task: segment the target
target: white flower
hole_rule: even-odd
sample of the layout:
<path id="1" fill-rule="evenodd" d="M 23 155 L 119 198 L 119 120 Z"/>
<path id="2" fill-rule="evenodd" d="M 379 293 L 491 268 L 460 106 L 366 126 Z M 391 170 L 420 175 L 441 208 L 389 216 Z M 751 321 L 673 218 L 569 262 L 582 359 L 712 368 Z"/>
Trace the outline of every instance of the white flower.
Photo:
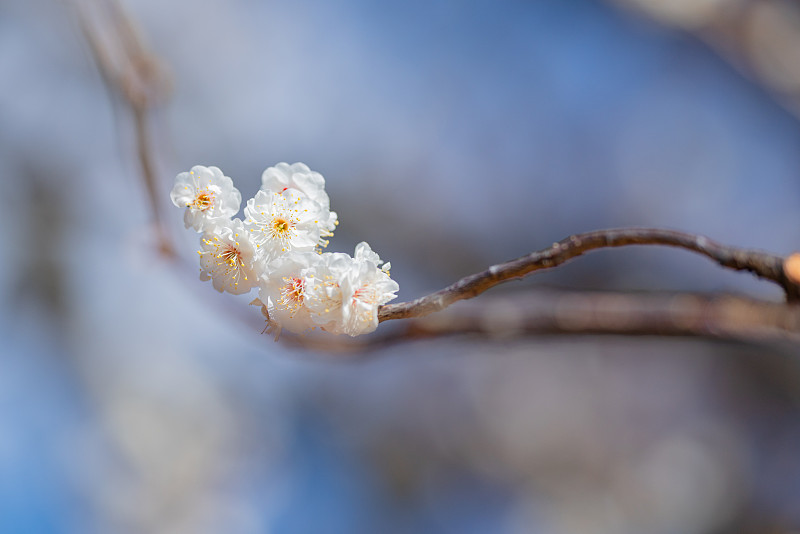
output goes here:
<path id="1" fill-rule="evenodd" d="M 271 192 L 260 190 L 253 199 L 248 200 L 245 210 L 246 224 L 254 240 L 258 244 L 263 262 L 268 263 L 288 252 L 312 252 L 320 242 L 322 229 L 319 217 L 319 206 L 298 190 L 288 189 L 282 192 Z"/>
<path id="2" fill-rule="evenodd" d="M 303 163 L 290 164 L 282 162 L 274 166 L 266 169 L 262 175 L 262 185 L 261 190 L 269 192 L 281 192 L 292 189 L 302 192 L 312 201 L 319 205 L 317 218 L 323 230 L 321 234 L 324 238 L 330 236 L 338 223 L 336 212 L 330 211 L 330 201 L 325 189 L 325 178 L 319 173 L 311 170 Z"/>
<path id="3" fill-rule="evenodd" d="M 270 328 L 278 332 L 283 326 L 296 334 L 317 326 L 331 333 L 355 336 L 371 332 L 378 326 L 377 310 L 379 306 L 393 299 L 399 287 L 379 265 L 383 263 L 365 242 L 357 246 L 355 257 L 340 253 L 289 252 L 270 263 L 268 272 L 261 278 L 259 296 L 261 302 L 266 304 L 265 309 Z"/>
<path id="4" fill-rule="evenodd" d="M 192 228 L 199 232 L 212 230 L 215 225 L 227 221 L 240 210 L 241 194 L 234 186 L 231 178 L 225 176 L 219 168 L 213 166 L 207 167 L 197 165 L 188 172 L 184 172 L 177 175 L 175 183 L 170 195 L 173 204 L 179 207 L 185 207 L 184 221 L 186 228 Z"/>
<path id="5" fill-rule="evenodd" d="M 284 254 L 270 263 L 268 272 L 259 281 L 259 299 L 266 304 L 267 317 L 271 327 L 279 334 L 280 328 L 286 328 L 293 333 L 300 333 L 316 325 L 306 304 L 306 294 L 307 288 L 315 283 L 316 269 L 320 262 L 320 255 L 314 252 Z"/>
<path id="6" fill-rule="evenodd" d="M 382 262 L 377 254 L 373 252 L 367 243 L 361 242 L 356 248 L 353 264 L 340 281 L 342 300 L 340 332 L 353 336 L 364 334 L 374 331 L 378 325 L 378 307 L 396 298 L 396 293 L 399 289 L 399 285 L 389 277 L 388 270 L 389 263 L 383 268 L 378 268 Z"/>
<path id="7" fill-rule="evenodd" d="M 233 294 L 242 294 L 251 290 L 258 282 L 259 267 L 256 261 L 256 250 L 255 245 L 251 240 L 240 219 L 235 219 L 217 226 L 213 230 L 205 233 L 201 236 L 200 264 L 201 268 L 200 279 L 205 281 L 211 279 L 215 289 L 221 292 L 226 291 Z"/>
<path id="8" fill-rule="evenodd" d="M 310 199 L 325 207 L 329 208 L 329 198 L 325 190 L 325 180 L 321 174 L 311 170 L 304 163 L 295 163 L 291 165 L 283 162 L 266 169 L 262 174 L 262 185 L 261 189 L 267 191 L 280 192 L 288 188 L 296 189 L 302 192 Z"/>
<path id="9" fill-rule="evenodd" d="M 377 310 L 379 306 L 397 297 L 395 293 L 399 288 L 398 284 L 390 278 L 387 271 L 378 267 L 383 263 L 377 254 L 373 252 L 367 243 L 363 242 L 356 246 L 354 258 L 342 253 L 323 254 L 316 268 L 315 277 L 305 284 L 305 305 L 312 313 L 311 319 L 329 332 L 337 334 L 345 333 L 352 336 L 356 336 L 374 331 L 378 324 Z"/>

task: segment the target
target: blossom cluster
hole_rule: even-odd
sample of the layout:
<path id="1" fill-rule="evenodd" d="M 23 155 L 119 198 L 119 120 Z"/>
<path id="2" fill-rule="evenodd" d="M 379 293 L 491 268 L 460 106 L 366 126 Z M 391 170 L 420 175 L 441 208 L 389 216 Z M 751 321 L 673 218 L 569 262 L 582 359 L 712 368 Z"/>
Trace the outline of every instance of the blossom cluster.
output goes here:
<path id="1" fill-rule="evenodd" d="M 332 333 L 354 336 L 374 331 L 378 323 L 378 307 L 395 298 L 398 285 L 389 275 L 390 263 L 384 263 L 365 241 L 357 245 L 354 254 L 321 252 L 338 223 L 337 213 L 331 210 L 323 176 L 301 163 L 280 163 L 262 173 L 262 185 L 254 197 L 248 200 L 244 209 L 244 220 L 233 218 L 239 211 L 242 199 L 232 180 L 216 167 L 195 166 L 189 171 L 178 174 L 170 196 L 174 206 L 185 208 L 184 224 L 201 234 L 199 255 L 201 280 L 211 280 L 215 290 L 244 295 L 257 287 L 259 296 L 254 303 L 261 305 L 269 327 L 278 334 L 282 328 L 298 334 L 316 326 Z"/>

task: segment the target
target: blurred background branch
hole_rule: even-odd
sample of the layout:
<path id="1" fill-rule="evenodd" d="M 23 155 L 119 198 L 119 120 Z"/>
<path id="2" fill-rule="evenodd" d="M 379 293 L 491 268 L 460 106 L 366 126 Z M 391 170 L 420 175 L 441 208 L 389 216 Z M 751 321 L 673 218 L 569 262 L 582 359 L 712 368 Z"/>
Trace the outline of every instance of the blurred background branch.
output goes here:
<path id="1" fill-rule="evenodd" d="M 800 3 L 793 0 L 611 0 L 612 2 L 651 17 L 661 24 L 678 28 L 692 33 L 706 42 L 739 70 L 765 87 L 789 110 L 796 115 L 800 115 Z"/>
<path id="2" fill-rule="evenodd" d="M 161 253 L 169 257 L 175 256 L 168 231 L 164 227 L 162 210 L 164 182 L 159 178 L 152 136 L 151 115 L 154 109 L 166 101 L 171 91 L 171 81 L 167 68 L 158 56 L 149 49 L 136 25 L 119 0 L 71 0 L 80 27 L 89 46 L 92 56 L 110 95 L 119 97 L 122 103 L 131 113 L 135 135 L 135 150 L 139 164 L 139 170 L 148 198 L 154 224 L 156 242 Z"/>
<path id="3" fill-rule="evenodd" d="M 732 295 L 583 292 L 540 289 L 522 293 L 482 298 L 480 302 L 465 303 L 421 319 L 411 319 L 394 328 L 354 340 L 322 334 L 302 336 L 287 334 L 281 338 L 286 344 L 327 354 L 332 352 L 351 353 L 356 360 L 375 350 L 403 343 L 457 335 L 468 335 L 500 342 L 527 336 L 621 335 L 636 336 L 680 336 L 730 340 L 767 345 L 800 343 L 800 307 L 777 303 L 771 303 Z"/>

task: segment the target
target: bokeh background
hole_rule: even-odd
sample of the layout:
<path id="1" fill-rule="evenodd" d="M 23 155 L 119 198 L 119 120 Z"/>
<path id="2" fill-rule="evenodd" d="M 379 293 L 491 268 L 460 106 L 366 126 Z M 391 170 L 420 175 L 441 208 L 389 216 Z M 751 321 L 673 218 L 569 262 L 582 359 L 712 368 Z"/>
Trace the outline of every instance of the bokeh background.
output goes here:
<path id="1" fill-rule="evenodd" d="M 168 230 L 181 263 L 158 255 L 150 205 L 138 165 L 130 111 L 105 86 L 79 26 L 76 4 L 49 0 L 1 0 L 0 5 L 0 155 L 3 197 L 0 223 L 0 533 L 635 533 L 798 532 L 800 521 L 800 354 L 795 346 L 681 338 L 560 336 L 494 339 L 466 337 L 404 343 L 350 359 L 272 342 L 247 299 L 217 294 L 195 276 L 196 234 L 183 230 L 180 211 L 167 206 L 172 177 L 195 164 L 218 165 L 248 198 L 258 189 L 262 169 L 279 161 L 302 161 L 324 174 L 341 223 L 329 249 L 346 252 L 363 239 L 392 263 L 401 301 L 415 298 L 487 266 L 539 249 L 574 232 L 624 225 L 661 226 L 705 234 L 728 244 L 788 253 L 800 244 L 800 129 L 795 98 L 800 86 L 800 8 L 790 0 L 528 0 L 285 1 L 225 0 L 127 0 L 122 3 L 168 77 L 171 91 L 153 110 L 153 145 Z M 539 288 L 730 292 L 778 301 L 778 289 L 681 251 L 639 248 L 597 253 L 494 293 L 517 294 Z M 86 1 L 83 14 L 101 12 L 105 3 Z"/>

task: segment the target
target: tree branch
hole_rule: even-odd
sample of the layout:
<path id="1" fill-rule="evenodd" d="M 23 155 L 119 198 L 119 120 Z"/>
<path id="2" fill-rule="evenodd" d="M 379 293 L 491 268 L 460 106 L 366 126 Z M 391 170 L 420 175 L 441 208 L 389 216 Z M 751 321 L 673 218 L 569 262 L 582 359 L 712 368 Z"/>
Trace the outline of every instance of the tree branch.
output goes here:
<path id="1" fill-rule="evenodd" d="M 382 306 L 379 312 L 379 321 L 417 317 L 422 317 L 441 310 L 460 300 L 472 298 L 499 284 L 515 279 L 519 279 L 535 271 L 554 268 L 574 258 L 592 250 L 633 245 L 660 245 L 682 248 L 706 256 L 720 265 L 733 270 L 748 271 L 759 277 L 776 283 L 785 291 L 787 301 L 794 302 L 800 299 L 800 287 L 785 273 L 783 257 L 761 251 L 744 249 L 723 245 L 703 236 L 670 230 L 643 228 L 623 228 L 596 231 L 573 235 L 546 248 L 508 262 L 492 266 L 482 272 L 468 276 L 439 291 L 412 301 Z"/>

